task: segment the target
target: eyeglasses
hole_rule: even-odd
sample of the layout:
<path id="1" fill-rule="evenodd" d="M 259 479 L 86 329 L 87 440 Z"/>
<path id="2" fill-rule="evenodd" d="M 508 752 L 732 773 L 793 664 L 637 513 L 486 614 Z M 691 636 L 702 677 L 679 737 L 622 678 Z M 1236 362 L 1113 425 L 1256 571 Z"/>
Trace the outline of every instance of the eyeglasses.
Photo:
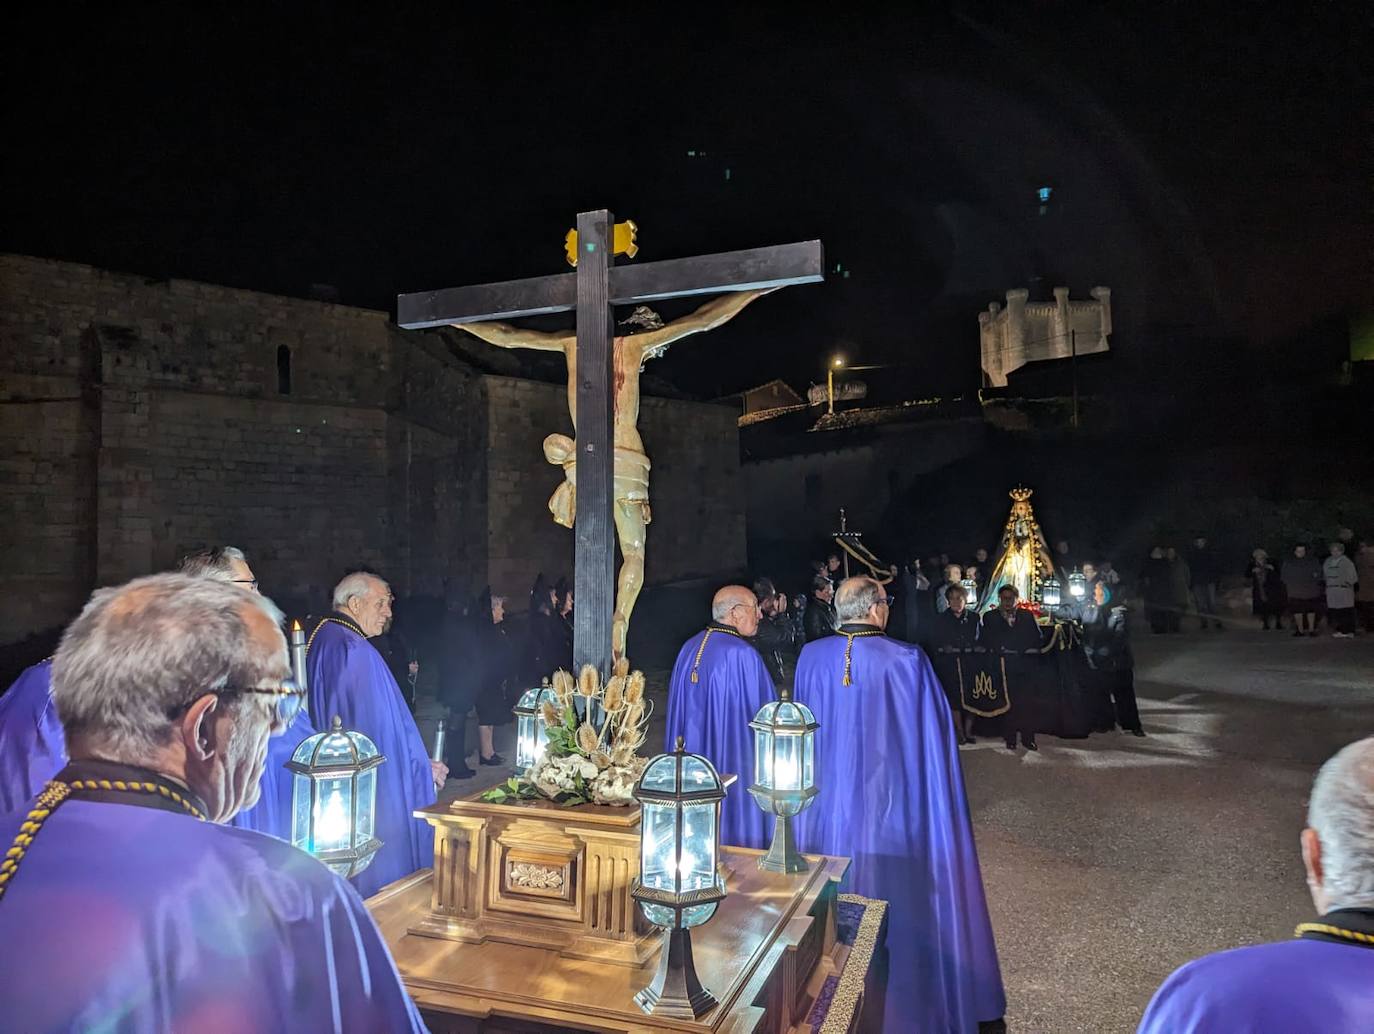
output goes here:
<path id="1" fill-rule="evenodd" d="M 895 597 L 890 595 L 886 595 L 878 601 L 889 607 L 895 602 Z"/>
<path id="2" fill-rule="evenodd" d="M 304 707 L 306 692 L 298 686 L 293 678 L 287 676 L 275 687 L 235 687 L 227 686 L 214 690 L 213 694 L 221 699 L 242 695 L 261 695 L 276 697 L 273 715 L 273 722 L 283 728 L 288 727 Z M 168 710 L 168 717 L 173 719 L 189 710 L 194 700 Z"/>
<path id="3" fill-rule="evenodd" d="M 259 581 L 255 578 L 250 579 L 231 579 L 231 582 L 235 584 L 240 584 L 249 586 L 253 591 L 257 591 L 259 586 Z"/>

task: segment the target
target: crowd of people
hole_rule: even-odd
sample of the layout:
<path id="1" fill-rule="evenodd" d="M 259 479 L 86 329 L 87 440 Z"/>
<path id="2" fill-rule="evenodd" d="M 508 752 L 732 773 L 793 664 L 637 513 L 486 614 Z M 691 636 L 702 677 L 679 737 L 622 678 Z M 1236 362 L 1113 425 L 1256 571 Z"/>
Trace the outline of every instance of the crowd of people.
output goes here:
<path id="1" fill-rule="evenodd" d="M 1201 535 L 1181 554 L 1174 546 L 1154 546 L 1140 571 L 1138 586 L 1149 625 L 1155 634 L 1181 633 L 1184 619 L 1190 613 L 1197 617 L 1202 631 L 1225 628 L 1218 615 L 1218 600 L 1232 567 L 1249 590 L 1252 612 L 1264 630 L 1291 630 L 1293 637 L 1316 637 L 1324 623 L 1332 638 L 1353 639 L 1359 630 L 1374 631 L 1374 541 L 1358 541 L 1351 530 L 1344 527 L 1320 552 L 1307 542 L 1293 542 L 1284 558 L 1275 560 L 1265 548 L 1254 548 L 1246 565 L 1226 563 Z"/>

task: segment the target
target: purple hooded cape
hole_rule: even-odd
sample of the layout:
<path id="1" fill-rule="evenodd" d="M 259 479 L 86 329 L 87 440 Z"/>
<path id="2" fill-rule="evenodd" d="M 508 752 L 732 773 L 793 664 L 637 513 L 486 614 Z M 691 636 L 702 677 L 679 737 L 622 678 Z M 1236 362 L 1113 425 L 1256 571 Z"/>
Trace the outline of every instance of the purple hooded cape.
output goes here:
<path id="1" fill-rule="evenodd" d="M 1195 960 L 1175 971 L 1154 994 L 1140 1025 L 1138 1034 L 1324 1034 L 1328 1032 L 1374 1031 L 1374 946 L 1297 939 L 1228 950 Z"/>
<path id="2" fill-rule="evenodd" d="M 343 728 L 360 732 L 371 738 L 386 760 L 377 770 L 375 836 L 384 843 L 369 865 L 351 881 L 365 898 L 385 885 L 433 864 L 434 837 L 430 825 L 412 816 L 416 810 L 436 803 L 436 793 L 428 753 L 395 679 L 384 660 L 352 622 L 337 616 L 325 619 L 312 636 L 307 656 L 310 715 L 320 730 L 330 729 L 334 716 L 341 717 Z"/>
<path id="3" fill-rule="evenodd" d="M 715 624 L 690 638 L 679 651 L 670 680 L 665 750 L 674 750 L 676 737 L 683 736 L 687 750 L 707 757 L 720 773 L 738 775 L 722 803 L 721 843 L 752 848 L 768 848 L 771 834 L 771 821 L 746 791 L 753 778 L 753 734 L 748 724 L 763 705 L 775 698 L 773 683 L 759 652 L 730 627 Z M 700 645 L 709 632 L 704 651 Z M 698 682 L 691 679 L 695 667 Z"/>
<path id="4" fill-rule="evenodd" d="M 179 1031 L 254 1032 L 277 1031 L 400 1032 L 425 1030 L 372 919 L 354 889 L 302 851 L 274 839 L 150 807 L 69 799 L 59 804 L 35 836 L 0 901 L 0 943 L 6 946 L 0 973 L 0 1026 L 12 1031 L 39 1032 L 113 1030 L 132 1032 Z M 0 841 L 8 847 L 26 813 L 22 811 L 0 818 Z"/>
<path id="5" fill-rule="evenodd" d="M 922 649 L 879 635 L 850 636 L 842 633 L 807 644 L 799 656 L 793 697 L 811 708 L 820 727 L 815 736 L 818 797 L 798 821 L 798 842 L 804 851 L 853 858 L 847 881 L 854 892 L 890 901 L 888 944 L 890 968 L 885 1005 L 886 1030 L 974 1033 L 978 1023 L 1003 1016 L 1005 999 L 948 703 Z M 850 652 L 850 685 L 843 685 L 847 648 Z"/>
<path id="6" fill-rule="evenodd" d="M 284 767 L 302 741 L 317 732 L 307 711 L 303 708 L 285 732 L 269 739 L 265 765 L 261 779 L 259 800 L 253 807 L 237 813 L 228 824 L 236 828 L 254 830 L 291 842 L 293 775 Z"/>
<path id="7" fill-rule="evenodd" d="M 52 663 L 48 659 L 25 670 L 0 699 L 0 815 L 22 809 L 67 762 L 65 738 L 50 691 Z"/>

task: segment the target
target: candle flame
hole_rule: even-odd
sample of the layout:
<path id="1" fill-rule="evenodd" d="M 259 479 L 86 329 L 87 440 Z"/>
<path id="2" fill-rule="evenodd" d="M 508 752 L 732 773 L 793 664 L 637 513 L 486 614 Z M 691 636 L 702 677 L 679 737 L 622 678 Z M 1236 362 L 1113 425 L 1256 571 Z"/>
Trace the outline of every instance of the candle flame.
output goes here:
<path id="1" fill-rule="evenodd" d="M 293 632 L 300 632 L 303 630 L 301 624 L 298 619 L 292 619 L 291 630 Z"/>

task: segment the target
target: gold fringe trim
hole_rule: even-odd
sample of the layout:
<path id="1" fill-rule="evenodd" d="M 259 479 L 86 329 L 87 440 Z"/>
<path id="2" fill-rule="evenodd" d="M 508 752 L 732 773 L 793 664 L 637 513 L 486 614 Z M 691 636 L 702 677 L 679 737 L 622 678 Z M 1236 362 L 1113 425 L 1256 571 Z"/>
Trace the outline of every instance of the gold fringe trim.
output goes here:
<path id="1" fill-rule="evenodd" d="M 837 896 L 839 902 L 865 905 L 865 910 L 830 1004 L 826 1017 L 817 1034 L 845 1034 L 849 1031 L 863 993 L 866 976 L 877 948 L 877 940 L 888 905 L 885 900 L 871 899 L 849 893 L 842 893 Z"/>

